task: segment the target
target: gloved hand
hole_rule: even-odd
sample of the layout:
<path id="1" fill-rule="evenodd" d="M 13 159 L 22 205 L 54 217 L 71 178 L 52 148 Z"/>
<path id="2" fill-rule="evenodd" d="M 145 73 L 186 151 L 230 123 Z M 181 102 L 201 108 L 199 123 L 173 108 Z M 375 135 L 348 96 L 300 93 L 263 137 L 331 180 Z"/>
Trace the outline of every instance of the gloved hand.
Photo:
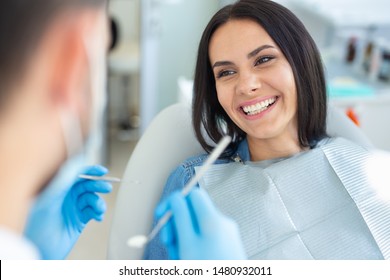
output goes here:
<path id="1" fill-rule="evenodd" d="M 238 227 L 234 221 L 220 213 L 214 206 L 205 191 L 196 187 L 187 197 L 183 197 L 179 192 L 173 194 L 165 201 L 160 204 L 156 210 L 156 215 L 159 220 L 168 210 L 172 211 L 173 215 L 169 222 L 161 229 L 160 236 L 162 242 L 167 248 L 170 259 L 183 259 L 192 260 L 201 259 L 205 260 L 234 259 L 247 259 L 241 241 Z"/>
<path id="2" fill-rule="evenodd" d="M 107 193 L 111 192 L 112 188 L 111 184 L 103 181 L 94 181 L 78 178 L 71 187 L 59 195 L 44 201 L 38 201 L 32 210 L 25 231 L 25 236 L 33 242 L 39 249 L 43 259 L 64 259 L 73 247 L 78 238 L 88 222 L 92 219 L 101 221 L 106 210 L 106 205 L 104 200 L 95 193 Z M 83 174 L 99 176 L 106 174 L 109 171 L 104 167 L 96 165 L 86 168 Z"/>

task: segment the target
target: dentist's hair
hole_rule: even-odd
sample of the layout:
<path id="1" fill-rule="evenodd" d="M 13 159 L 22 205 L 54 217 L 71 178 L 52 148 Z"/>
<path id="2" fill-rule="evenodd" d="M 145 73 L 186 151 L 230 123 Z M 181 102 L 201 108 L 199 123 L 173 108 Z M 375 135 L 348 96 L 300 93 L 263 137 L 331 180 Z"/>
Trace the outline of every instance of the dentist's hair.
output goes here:
<path id="1" fill-rule="evenodd" d="M 29 58 L 39 43 L 42 36 L 55 17 L 66 11 L 79 10 L 83 8 L 101 8 L 106 6 L 108 0 L 1 0 L 0 5 L 0 105 L 3 105 L 6 98 L 8 89 L 20 80 L 24 74 L 23 70 Z"/>
<path id="2" fill-rule="evenodd" d="M 214 76 L 209 55 L 209 46 L 211 38 L 216 30 L 231 20 L 249 19 L 261 25 L 281 50 L 289 63 L 294 75 L 297 93 L 297 108 L 298 136 L 301 147 L 313 147 L 315 143 L 326 136 L 327 96 L 323 66 L 319 52 L 312 38 L 302 23 L 291 11 L 277 3 L 267 0 L 241 0 L 234 4 L 224 7 L 213 16 L 203 33 L 199 46 L 195 72 L 192 116 L 193 120 L 193 125 L 197 139 L 206 151 L 210 152 L 212 148 L 207 138 L 211 138 L 214 142 L 218 142 L 224 134 L 230 135 L 233 141 L 230 147 L 230 151 L 234 150 L 237 145 L 246 135 L 229 117 L 218 102 Z M 203 132 L 206 131 L 207 137 Z"/>

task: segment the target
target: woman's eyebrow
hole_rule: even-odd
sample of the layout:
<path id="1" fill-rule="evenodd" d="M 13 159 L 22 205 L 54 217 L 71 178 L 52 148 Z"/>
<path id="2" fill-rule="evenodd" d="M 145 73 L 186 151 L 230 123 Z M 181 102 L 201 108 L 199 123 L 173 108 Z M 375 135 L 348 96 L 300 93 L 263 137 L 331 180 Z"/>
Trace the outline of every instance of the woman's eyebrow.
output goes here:
<path id="1" fill-rule="evenodd" d="M 275 48 L 274 46 L 268 45 L 264 45 L 257 48 L 248 54 L 247 57 L 249 59 L 253 58 L 255 56 L 263 50 L 266 49 L 271 48 Z M 212 67 L 213 69 L 217 67 L 224 66 L 229 66 L 233 65 L 233 62 L 227 61 L 218 61 L 214 63 Z"/>
<path id="2" fill-rule="evenodd" d="M 218 61 L 214 63 L 212 67 L 213 69 L 217 67 L 224 66 L 228 66 L 233 65 L 233 63 L 229 61 Z"/>
<path id="3" fill-rule="evenodd" d="M 247 55 L 247 58 L 250 59 L 257 55 L 260 52 L 265 49 L 271 48 L 275 48 L 274 46 L 268 45 L 265 45 L 261 46 L 257 48 L 251 52 Z"/>

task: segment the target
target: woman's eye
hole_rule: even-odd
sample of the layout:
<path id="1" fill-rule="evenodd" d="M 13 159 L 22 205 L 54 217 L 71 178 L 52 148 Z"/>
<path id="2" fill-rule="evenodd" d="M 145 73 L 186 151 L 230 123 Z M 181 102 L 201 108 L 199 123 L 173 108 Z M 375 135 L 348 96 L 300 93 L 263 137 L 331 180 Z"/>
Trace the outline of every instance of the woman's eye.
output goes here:
<path id="1" fill-rule="evenodd" d="M 256 60 L 255 66 L 265 63 L 266 63 L 272 60 L 273 59 L 275 58 L 271 56 L 263 56 Z"/>
<path id="2" fill-rule="evenodd" d="M 225 70 L 223 71 L 222 71 L 217 74 L 217 78 L 222 78 L 228 76 L 233 75 L 235 72 L 231 70 Z"/>

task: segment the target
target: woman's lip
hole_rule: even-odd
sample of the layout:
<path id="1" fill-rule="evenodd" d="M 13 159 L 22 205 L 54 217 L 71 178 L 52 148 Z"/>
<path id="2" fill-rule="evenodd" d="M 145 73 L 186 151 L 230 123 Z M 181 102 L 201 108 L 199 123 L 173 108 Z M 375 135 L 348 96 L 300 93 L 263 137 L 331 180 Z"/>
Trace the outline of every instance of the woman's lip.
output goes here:
<path id="1" fill-rule="evenodd" d="M 272 98 L 276 98 L 277 100 L 278 96 L 267 96 L 269 97 L 260 98 L 246 102 L 242 103 L 239 105 L 239 109 L 241 109 L 247 106 L 251 106 L 256 104 Z"/>

